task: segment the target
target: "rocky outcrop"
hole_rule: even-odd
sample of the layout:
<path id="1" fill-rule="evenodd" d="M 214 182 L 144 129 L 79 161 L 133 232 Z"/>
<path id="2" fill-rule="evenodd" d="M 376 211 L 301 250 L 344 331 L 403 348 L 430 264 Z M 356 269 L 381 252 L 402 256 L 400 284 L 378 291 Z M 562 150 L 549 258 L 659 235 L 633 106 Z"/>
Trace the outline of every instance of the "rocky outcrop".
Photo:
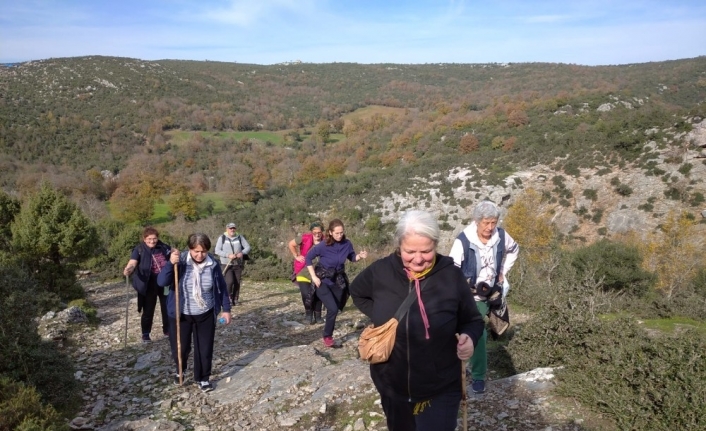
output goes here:
<path id="1" fill-rule="evenodd" d="M 607 236 L 633 231 L 644 233 L 655 230 L 669 212 L 687 209 L 692 212 L 706 214 L 706 202 L 694 208 L 675 196 L 675 192 L 706 195 L 706 165 L 701 157 L 706 151 L 706 121 L 696 118 L 691 120 L 694 128 L 687 134 L 671 134 L 670 146 L 662 142 L 646 141 L 643 151 L 652 155 L 652 171 L 648 172 L 634 164 L 622 168 L 603 166 L 582 170 L 576 175 L 568 175 L 549 166 L 539 165 L 512 174 L 500 185 L 489 184 L 484 180 L 486 172 L 483 166 L 459 166 L 430 178 L 413 178 L 411 191 L 393 193 L 382 200 L 380 210 L 384 222 L 397 221 L 402 212 L 414 208 L 425 208 L 450 224 L 454 229 L 441 232 L 440 250 L 449 250 L 453 240 L 471 219 L 472 208 L 479 199 L 490 199 L 506 210 L 525 190 L 530 189 L 556 197 L 554 176 L 563 177 L 563 186 L 571 197 L 546 204 L 546 209 L 557 229 L 565 235 L 571 234 L 592 241 L 601 236 L 600 229 Z M 440 191 L 441 180 L 458 185 L 452 189 L 451 196 Z M 586 191 L 595 192 L 595 198 L 586 197 Z M 688 171 L 682 171 L 685 164 L 691 165 Z"/>

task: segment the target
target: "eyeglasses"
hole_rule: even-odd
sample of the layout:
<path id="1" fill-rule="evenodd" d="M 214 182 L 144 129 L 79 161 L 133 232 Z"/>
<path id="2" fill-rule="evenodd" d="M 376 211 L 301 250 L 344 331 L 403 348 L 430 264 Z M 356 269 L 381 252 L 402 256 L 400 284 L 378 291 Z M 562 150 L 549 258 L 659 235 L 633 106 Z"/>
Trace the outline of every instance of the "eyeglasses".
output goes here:
<path id="1" fill-rule="evenodd" d="M 230 227 L 227 229 L 236 229 L 236 227 Z"/>

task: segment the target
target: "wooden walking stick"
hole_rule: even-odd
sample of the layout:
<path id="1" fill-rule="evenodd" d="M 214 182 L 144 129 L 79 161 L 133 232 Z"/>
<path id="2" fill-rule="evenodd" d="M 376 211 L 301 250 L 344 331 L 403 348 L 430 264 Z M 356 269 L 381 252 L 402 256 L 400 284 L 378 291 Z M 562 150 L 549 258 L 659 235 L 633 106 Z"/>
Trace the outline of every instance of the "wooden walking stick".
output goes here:
<path id="1" fill-rule="evenodd" d="M 179 292 L 178 267 L 178 263 L 174 265 L 174 272 L 175 294 L 176 325 L 176 330 L 177 356 L 178 369 L 179 379 L 179 386 L 183 385 L 182 359 L 181 352 L 180 329 L 180 313 Z"/>
<path id="2" fill-rule="evenodd" d="M 124 348 L 128 347 L 127 346 L 128 321 L 129 303 L 130 299 L 129 284 L 129 279 L 127 275 L 125 276 L 126 280 L 126 301 L 125 322 L 124 344 Z"/>
<path id="3" fill-rule="evenodd" d="M 462 392 L 462 397 L 461 406 L 463 410 L 463 426 L 462 430 L 467 431 L 467 412 L 468 406 L 467 408 L 468 400 L 467 393 L 465 361 L 461 360 L 461 370 Z M 459 339 L 459 334 L 456 334 L 457 340 Z"/>

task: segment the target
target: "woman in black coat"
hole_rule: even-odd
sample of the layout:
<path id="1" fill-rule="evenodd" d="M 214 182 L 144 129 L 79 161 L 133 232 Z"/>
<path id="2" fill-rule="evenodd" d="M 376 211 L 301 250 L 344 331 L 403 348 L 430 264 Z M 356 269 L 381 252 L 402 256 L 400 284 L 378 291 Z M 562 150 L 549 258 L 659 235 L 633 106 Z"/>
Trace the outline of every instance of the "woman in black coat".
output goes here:
<path id="1" fill-rule="evenodd" d="M 370 366 L 371 377 L 379 392 L 389 431 L 454 431 L 462 393 L 461 364 L 471 356 L 484 328 L 484 323 L 461 271 L 450 258 L 436 253 L 440 233 L 437 221 L 431 214 L 423 211 L 410 211 L 405 213 L 397 225 L 395 239 L 398 247 L 394 253 L 372 264 L 356 277 L 349 289 L 354 303 L 378 327 L 391 319 L 408 294 L 416 296 L 407 313 L 398 324 L 394 347 L 388 361 Z"/>
<path id="2" fill-rule="evenodd" d="M 131 257 L 123 272 L 126 277 L 133 274 L 132 283 L 138 294 L 138 312 L 142 312 L 141 319 L 142 341 L 146 343 L 151 341 L 150 335 L 153 324 L 153 319 L 157 304 L 159 300 L 162 320 L 162 329 L 164 336 L 168 335 L 169 325 L 166 306 L 166 295 L 163 288 L 157 285 L 157 276 L 161 270 L 169 262 L 170 246 L 160 241 L 157 229 L 150 227 L 145 227 L 142 235 L 143 241 L 132 250 Z"/>

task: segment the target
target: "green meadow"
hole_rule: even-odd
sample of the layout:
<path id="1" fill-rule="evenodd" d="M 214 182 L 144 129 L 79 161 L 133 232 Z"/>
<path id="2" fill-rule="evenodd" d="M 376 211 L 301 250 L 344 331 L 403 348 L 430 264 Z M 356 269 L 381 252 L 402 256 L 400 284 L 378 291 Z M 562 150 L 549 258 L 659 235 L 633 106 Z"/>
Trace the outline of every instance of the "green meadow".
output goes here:
<path id="1" fill-rule="evenodd" d="M 216 132 L 196 131 L 171 131 L 165 134 L 170 138 L 170 142 L 176 145 L 179 145 L 187 142 L 196 136 L 200 136 L 204 138 L 219 139 L 229 139 L 240 140 L 246 138 L 280 145 L 284 142 L 284 132 L 260 131 L 220 131 Z"/>
<path id="2" fill-rule="evenodd" d="M 198 214 L 200 218 L 204 218 L 208 216 L 207 205 L 208 201 L 213 202 L 212 214 L 219 214 L 226 213 L 228 210 L 225 204 L 222 194 L 219 192 L 208 192 L 197 196 L 197 199 L 199 203 Z M 167 201 L 168 197 L 166 195 L 154 203 L 154 214 L 147 224 L 155 226 L 170 221 L 169 212 L 169 207 Z M 110 213 L 113 214 L 109 201 L 106 204 Z"/>

